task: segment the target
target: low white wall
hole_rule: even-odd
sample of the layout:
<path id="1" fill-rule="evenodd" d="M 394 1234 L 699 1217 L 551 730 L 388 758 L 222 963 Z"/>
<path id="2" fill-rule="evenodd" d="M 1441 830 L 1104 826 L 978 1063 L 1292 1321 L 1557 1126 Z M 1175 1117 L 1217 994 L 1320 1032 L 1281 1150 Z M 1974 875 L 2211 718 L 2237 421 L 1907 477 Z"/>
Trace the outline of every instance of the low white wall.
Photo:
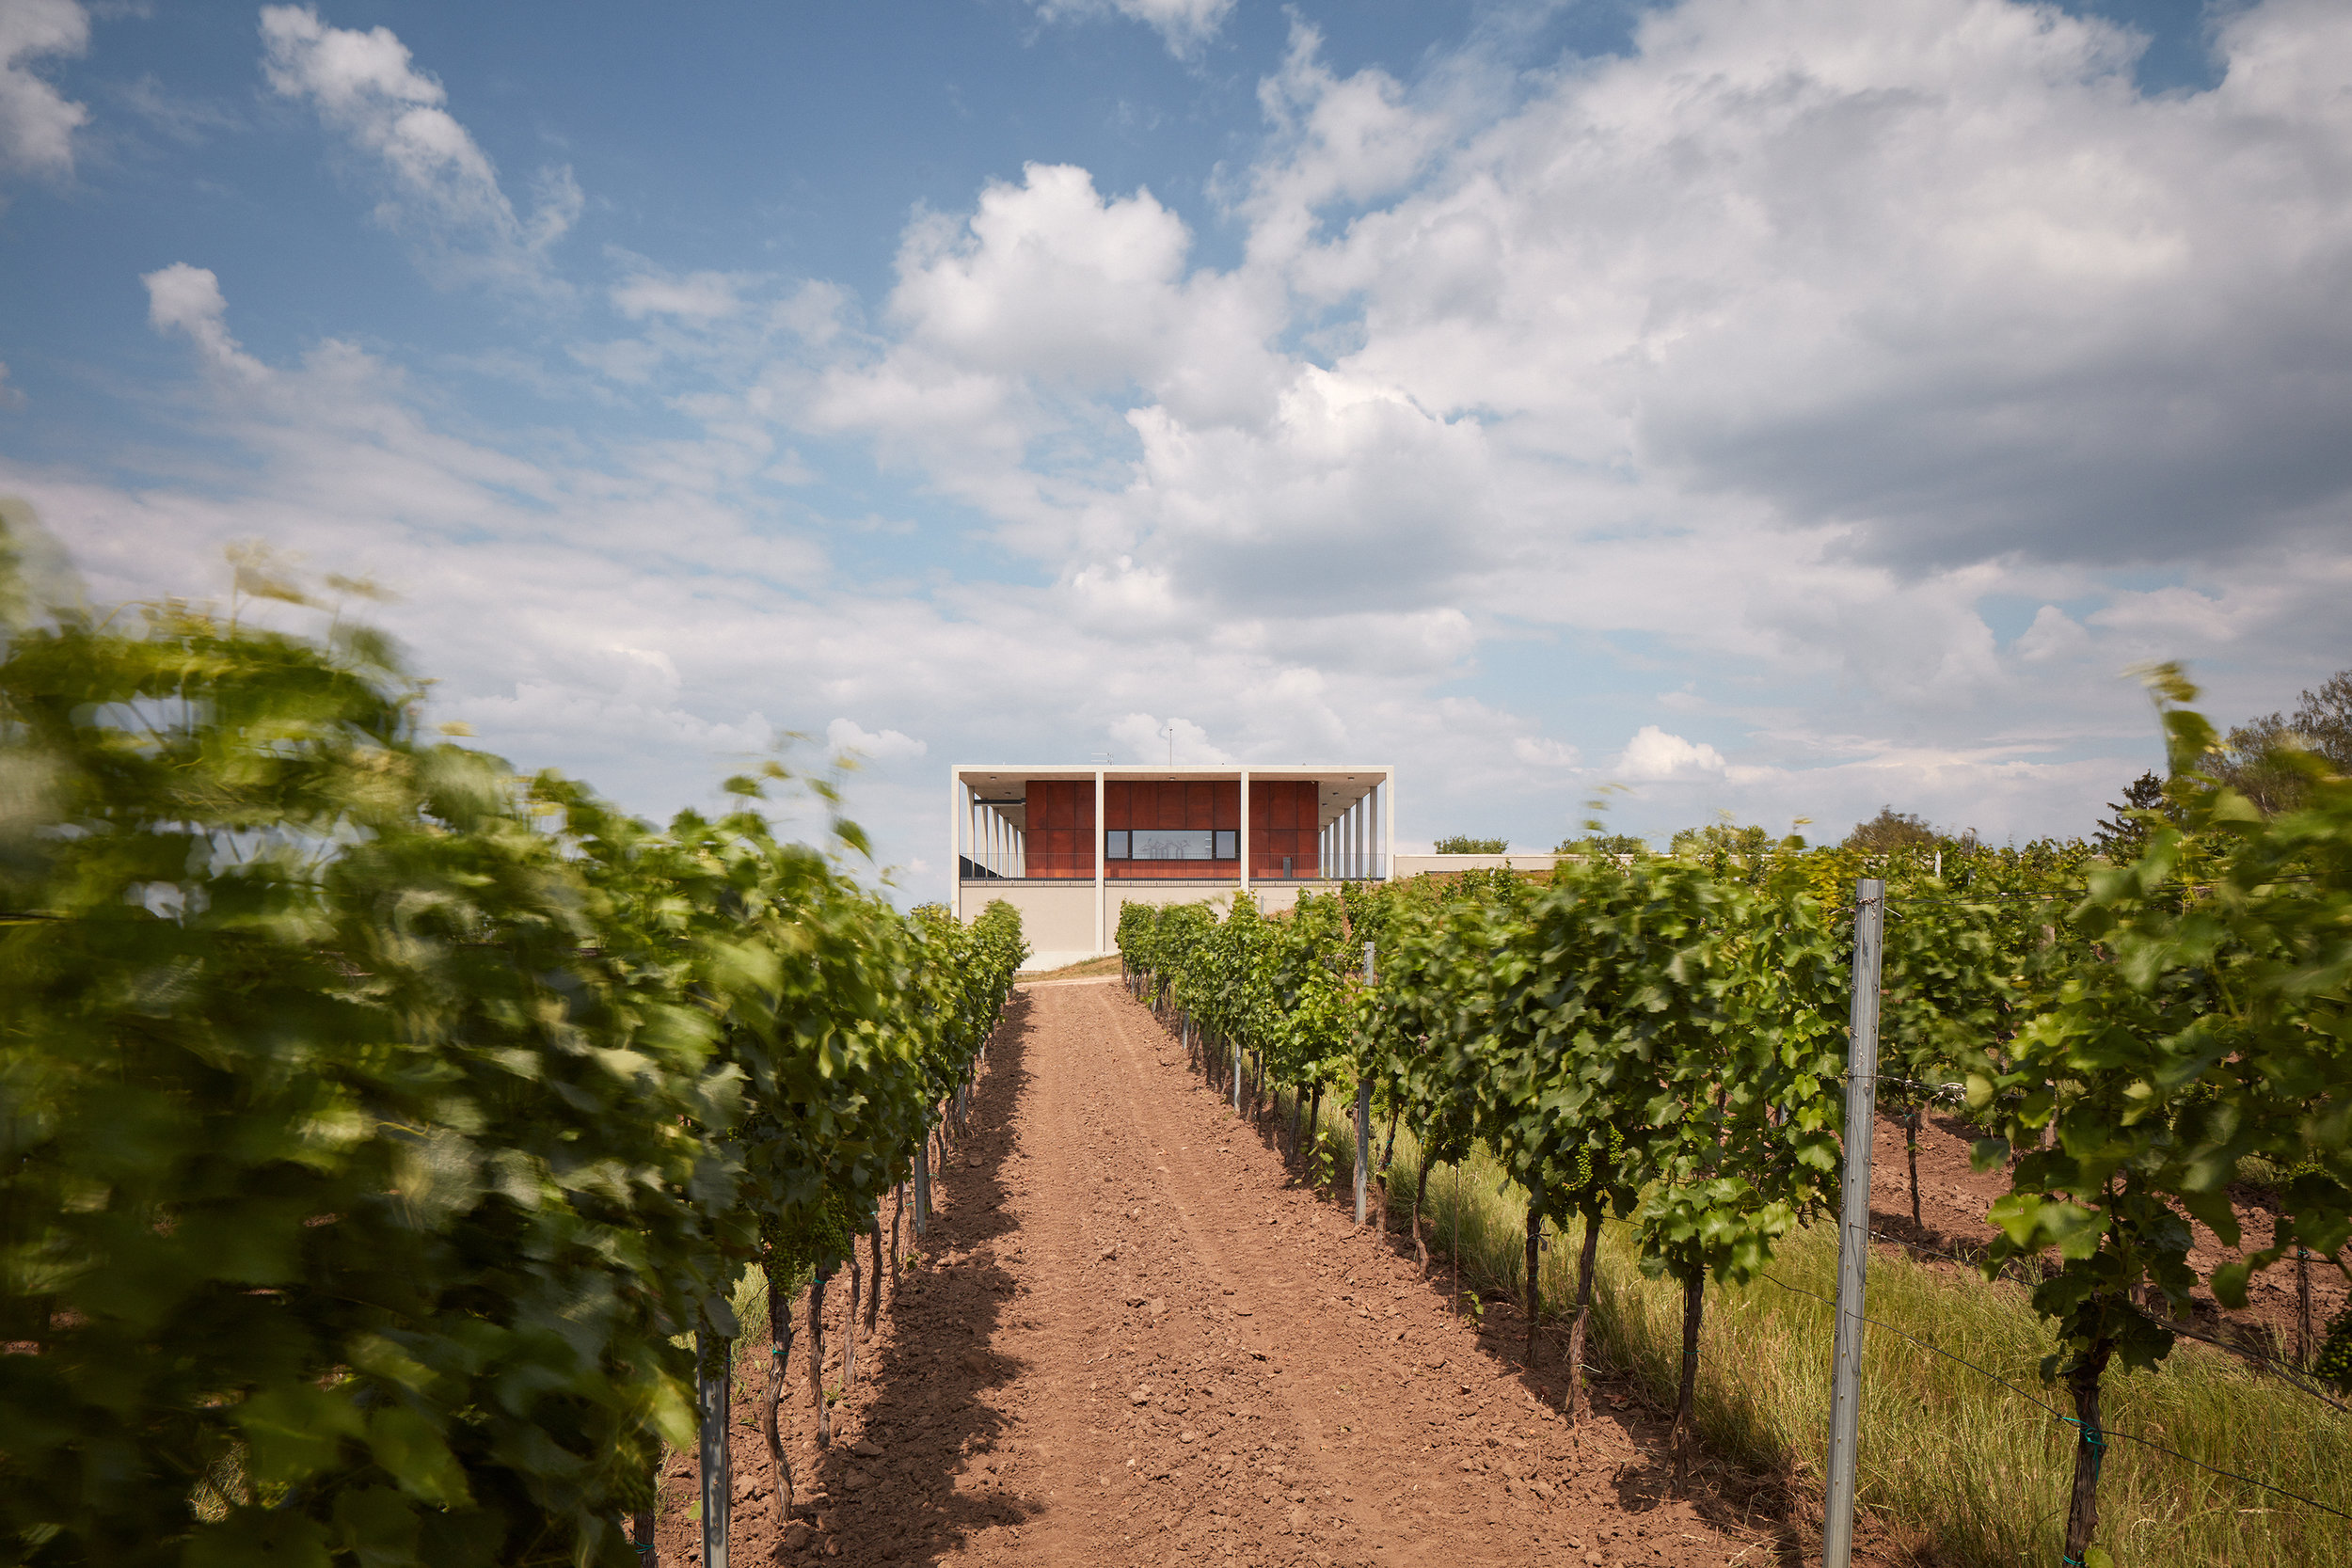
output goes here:
<path id="1" fill-rule="evenodd" d="M 1125 887 L 1114 886 L 1108 890 L 1107 933 L 1115 941 L 1119 911 L 1123 902 L 1165 907 L 1191 903 L 1209 903 L 1221 920 L 1230 911 L 1236 888 L 1232 885 L 1170 885 L 1131 884 Z M 1293 910 L 1303 892 L 1329 893 L 1336 890 L 1338 883 L 1268 880 L 1256 883 L 1249 891 L 1261 912 L 1269 913 Z"/>
<path id="2" fill-rule="evenodd" d="M 1399 854 L 1393 857 L 1394 875 L 1399 879 L 1432 872 L 1505 869 L 1549 873 L 1565 856 L 1552 852 L 1516 852 L 1502 854 Z"/>
<path id="3" fill-rule="evenodd" d="M 991 900 L 1002 898 L 1020 912 L 1025 940 L 1032 951 L 1024 970 L 1043 971 L 1104 955 L 1094 948 L 1094 884 L 1089 880 L 1053 884 L 1009 880 L 974 880 L 960 884 L 960 919 L 976 920 Z M 1160 906 L 1206 902 L 1221 920 L 1230 911 L 1236 888 L 1232 884 L 1169 882 L 1111 885 L 1106 890 L 1104 952 L 1115 951 L 1119 912 L 1124 902 Z M 1336 884 L 1262 882 L 1250 890 L 1262 911 L 1271 913 L 1294 908 L 1302 891 L 1330 891 Z"/>
<path id="4" fill-rule="evenodd" d="M 1000 898 L 1013 907 L 1021 915 L 1024 936 L 1032 952 L 1027 968 L 1055 967 L 1095 956 L 1094 884 L 1089 880 L 1058 886 L 1035 883 L 984 881 L 964 883 L 959 891 L 962 907 L 958 914 L 967 923 L 977 918 L 991 901 Z"/>

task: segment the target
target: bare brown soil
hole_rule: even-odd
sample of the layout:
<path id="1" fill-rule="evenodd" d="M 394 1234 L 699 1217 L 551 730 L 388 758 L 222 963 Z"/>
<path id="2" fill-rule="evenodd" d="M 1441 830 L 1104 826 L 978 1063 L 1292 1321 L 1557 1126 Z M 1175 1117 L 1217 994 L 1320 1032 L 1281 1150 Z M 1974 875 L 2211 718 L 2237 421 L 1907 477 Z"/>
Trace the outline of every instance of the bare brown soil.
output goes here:
<path id="1" fill-rule="evenodd" d="M 1452 1316 L 1442 1278 L 1422 1279 L 1405 1238 L 1352 1227 L 1352 1212 L 1299 1181 L 1271 1145 L 1188 1071 L 1182 1049 L 1115 983 L 1025 988 L 1012 1006 L 976 1098 L 972 1134 L 955 1148 L 938 1184 L 939 1219 L 860 1356 L 860 1381 L 836 1402 L 831 1449 L 815 1449 L 801 1336 L 784 1409 L 804 1516 L 781 1519 L 765 1444 L 752 1428 L 758 1374 L 738 1395 L 732 1561 L 989 1564 L 1794 1564 L 1818 1556 L 1818 1529 L 1770 1480 L 1702 1464 L 1687 1499 L 1668 1498 L 1663 1419 L 1608 1378 L 1596 1384 L 1597 1414 L 1573 1432 L 1563 1418 L 1558 1340 L 1547 1330 L 1549 1364 L 1532 1373 L 1519 1363 L 1518 1324 L 1491 1309 L 1483 1329 Z M 700 1562 L 693 1456 L 678 1455 L 664 1474 L 661 1562 Z M 840 1283 L 832 1290 L 826 1383 L 840 1382 Z"/>
<path id="2" fill-rule="evenodd" d="M 1871 1187 L 1873 1227 L 1883 1237 L 1934 1252 L 1979 1255 L 1997 1233 L 1985 1220 L 1992 1202 L 2010 1189 L 2006 1167 L 1979 1172 L 1970 1165 L 1971 1130 L 1955 1117 L 1930 1116 L 1923 1120 L 1917 1159 L 1921 1227 L 1914 1228 L 1904 1132 L 1899 1122 L 1882 1116 L 1876 1124 Z M 2225 1309 L 2201 1287 L 2195 1293 L 2193 1327 L 2247 1343 L 2269 1335 L 2281 1352 L 2292 1352 L 2296 1338 L 2297 1284 L 2291 1259 L 2255 1276 L 2246 1309 Z M 2256 1193 L 2233 1191 L 2245 1247 L 2227 1247 L 2208 1227 L 2192 1222 L 2191 1264 L 2202 1279 L 2219 1265 L 2270 1243 L 2272 1219 Z M 2315 1337 L 2346 1303 L 2344 1277 L 2330 1262 L 2316 1256 L 2310 1260 L 2312 1327 Z"/>
<path id="3" fill-rule="evenodd" d="M 1022 973 L 1020 979 L 1025 983 L 1117 975 L 1122 973 L 1122 960 L 1117 954 L 1087 959 L 1048 971 Z"/>

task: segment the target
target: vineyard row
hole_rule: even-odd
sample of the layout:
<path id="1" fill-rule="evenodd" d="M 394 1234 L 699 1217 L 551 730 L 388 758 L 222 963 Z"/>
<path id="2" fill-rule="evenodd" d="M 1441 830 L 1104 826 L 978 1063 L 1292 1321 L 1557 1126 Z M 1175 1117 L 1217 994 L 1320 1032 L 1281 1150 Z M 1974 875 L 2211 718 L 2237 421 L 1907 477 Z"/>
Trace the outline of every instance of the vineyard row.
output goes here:
<path id="1" fill-rule="evenodd" d="M 0 1558 L 31 1564 L 610 1565 L 636 1562 L 622 1518 L 647 1543 L 660 1451 L 697 1441 L 697 1359 L 738 1333 L 728 1299 L 747 1266 L 766 1269 L 779 1342 L 803 1279 L 818 1323 L 825 1280 L 861 1235 L 879 1248 L 879 1205 L 912 1179 L 920 1223 L 930 1135 L 954 1116 L 1025 952 L 1017 914 L 1000 903 L 967 927 L 935 906 L 902 915 L 847 874 L 862 838 L 839 822 L 833 853 L 779 842 L 755 806 L 784 769 L 729 780 L 732 807 L 652 827 L 552 773 L 520 779 L 501 761 L 418 730 L 422 689 L 372 634 L 345 629 L 326 643 L 234 626 L 175 603 L 109 617 L 36 610 L 0 571 Z"/>
<path id="2" fill-rule="evenodd" d="M 1118 936 L 1130 978 L 1239 1108 L 1282 1086 L 1310 1128 L 1326 1094 L 1355 1092 L 1361 1170 L 1384 1170 L 1400 1123 L 1421 1147 L 1421 1178 L 1481 1147 L 1527 1195 L 1528 1355 L 1534 1355 L 1536 1256 L 1546 1223 L 1587 1222 L 1569 1334 L 1571 1419 L 1579 1414 L 1595 1240 L 1605 1215 L 1629 1223 L 1643 1272 L 1682 1287 L 1684 1358 L 1671 1439 L 1678 1479 L 1687 1465 L 1706 1281 L 1754 1279 L 1796 1226 L 1835 1209 L 1842 1151 L 1856 879 L 1885 881 L 1881 1089 L 1912 1131 L 1929 1101 L 1952 1085 L 1980 1167 L 2009 1170 L 1984 1265 L 2041 1261 L 2032 1301 L 2061 1346 L 2042 1374 L 2065 1386 L 2079 1432 L 2065 1553 L 2093 1561 L 2105 1377 L 2162 1360 L 2200 1283 L 2226 1306 L 2243 1307 L 2251 1274 L 2288 1261 L 2344 1269 L 2352 1197 L 2352 783 L 2313 768 L 2308 804 L 2267 817 L 2197 769 L 2213 738 L 2175 673 L 2157 685 L 2175 764 L 2164 809 L 2144 814 L 2137 853 L 2116 864 L 2074 845 L 1977 850 L 1890 863 L 1790 842 L 1765 855 L 1571 861 L 1540 886 L 1508 875 L 1304 896 L 1289 918 L 1265 918 L 1243 896 L 1222 921 L 1205 905 L 1123 909 Z M 2277 1172 L 2272 1234 L 2244 1237 L 2227 1188 L 2250 1164 Z M 2341 1386 L 2352 1378 L 2352 1313 L 2335 1323 L 2313 1370 Z M 2242 1254 L 2201 1280 L 2190 1265 L 2190 1216 Z"/>

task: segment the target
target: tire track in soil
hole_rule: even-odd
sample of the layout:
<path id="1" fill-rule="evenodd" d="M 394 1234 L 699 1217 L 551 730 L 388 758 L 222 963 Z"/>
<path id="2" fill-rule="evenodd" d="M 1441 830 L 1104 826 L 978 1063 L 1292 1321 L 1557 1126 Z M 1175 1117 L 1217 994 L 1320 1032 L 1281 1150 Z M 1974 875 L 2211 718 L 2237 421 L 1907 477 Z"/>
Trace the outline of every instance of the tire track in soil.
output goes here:
<path id="1" fill-rule="evenodd" d="M 1688 1500 L 1664 1500 L 1663 1420 L 1596 1386 L 1597 1414 L 1573 1433 L 1559 1414 L 1558 1367 L 1524 1372 L 1507 1314 L 1491 1308 L 1483 1333 L 1448 1314 L 1440 1279 L 1422 1280 L 1405 1238 L 1352 1229 L 1350 1212 L 1295 1183 L 1277 1153 L 1186 1068 L 1183 1049 L 1114 980 L 1023 990 L 1009 1007 L 975 1097 L 971 1134 L 952 1149 L 935 1188 L 937 1222 L 859 1357 L 859 1384 L 835 1404 L 834 1447 L 818 1453 L 806 1386 L 807 1334 L 796 1338 L 784 1409 L 802 1518 L 782 1520 L 756 1418 L 766 1353 L 745 1360 L 736 1405 L 734 1562 L 1116 1564 L 1660 1564 L 1794 1563 L 1804 1551 L 1775 1493 L 1712 1466 Z M 673 1455 L 663 1475 L 662 1563 L 699 1563 L 694 1455 Z M 846 1275 L 829 1290 L 826 1383 L 838 1384 Z"/>

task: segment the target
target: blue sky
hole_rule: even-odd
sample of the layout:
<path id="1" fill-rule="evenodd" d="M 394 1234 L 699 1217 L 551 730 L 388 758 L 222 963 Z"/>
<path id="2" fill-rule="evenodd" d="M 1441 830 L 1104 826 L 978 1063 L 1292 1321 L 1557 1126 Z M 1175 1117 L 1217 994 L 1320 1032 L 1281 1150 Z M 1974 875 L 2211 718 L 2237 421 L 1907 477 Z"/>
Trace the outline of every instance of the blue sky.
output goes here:
<path id="1" fill-rule="evenodd" d="M 942 775 L 949 761 L 1159 756 L 1214 759 L 1395 762 L 1405 843 L 1465 830 L 1548 847 L 1606 792 L 1617 825 L 1654 835 L 1718 815 L 1837 832 L 1884 800 L 1998 837 L 2082 831 L 2156 748 L 2132 664 L 2188 658 L 2224 718 L 2274 707 L 2350 663 L 2352 427 L 2352 12 L 2323 0 L 2026 7 L 1997 0 L 1690 0 L 1678 6 L 1207 0 L 938 0 L 922 6 L 8 3 L 0 21 L 0 491 L 30 499 L 103 599 L 227 593 L 226 546 L 257 538 L 310 572 L 373 576 L 397 596 L 369 608 L 437 681 L 434 709 L 520 764 L 565 767 L 649 815 L 700 802 L 749 755 L 863 753 L 851 806 L 918 894 L 940 881 Z"/>

